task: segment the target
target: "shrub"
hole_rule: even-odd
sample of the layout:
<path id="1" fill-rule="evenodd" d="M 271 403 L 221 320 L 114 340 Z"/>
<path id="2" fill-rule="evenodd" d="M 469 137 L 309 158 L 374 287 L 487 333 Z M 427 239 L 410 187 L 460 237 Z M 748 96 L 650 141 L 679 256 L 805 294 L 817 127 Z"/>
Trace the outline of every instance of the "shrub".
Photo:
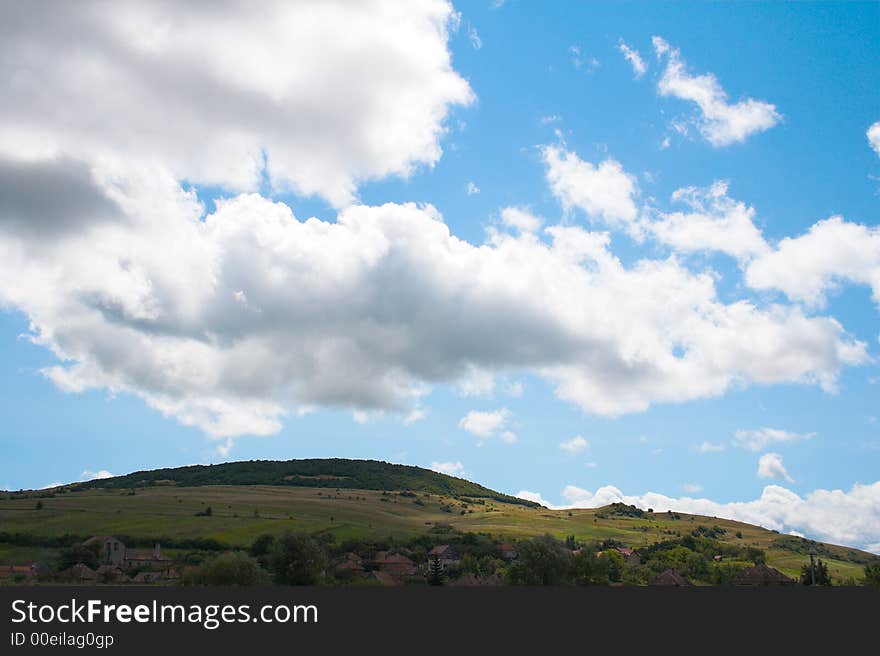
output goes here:
<path id="1" fill-rule="evenodd" d="M 243 586 L 256 585 L 267 582 L 268 576 L 255 559 L 242 552 L 235 551 L 223 553 L 207 561 L 185 577 L 184 584 L 199 585 L 238 585 Z"/>
<path id="2" fill-rule="evenodd" d="M 261 534 L 254 539 L 249 550 L 250 555 L 257 557 L 268 555 L 275 541 L 275 537 L 270 534 Z"/>

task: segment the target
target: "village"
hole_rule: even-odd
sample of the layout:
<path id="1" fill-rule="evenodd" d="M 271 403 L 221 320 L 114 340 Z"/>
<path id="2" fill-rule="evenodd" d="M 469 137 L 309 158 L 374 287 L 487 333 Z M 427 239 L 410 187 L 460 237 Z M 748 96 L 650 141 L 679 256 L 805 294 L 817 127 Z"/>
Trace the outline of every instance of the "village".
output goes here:
<path id="1" fill-rule="evenodd" d="M 745 586 L 793 585 L 798 581 L 764 563 L 760 553 L 749 553 L 755 563 L 745 563 L 729 550 L 709 556 L 678 544 L 670 549 L 646 548 L 637 549 L 611 541 L 583 546 L 570 537 L 564 541 L 548 536 L 511 542 L 470 534 L 455 536 L 455 543 L 428 544 L 422 539 L 415 543 L 377 549 L 371 544 L 332 545 L 303 535 L 277 539 L 266 535 L 256 541 L 249 552 L 225 551 L 218 555 L 164 554 L 159 543 L 148 549 L 129 547 L 115 536 L 94 536 L 68 549 L 55 567 L 43 562 L 18 565 L 0 565 L 0 584 L 144 585 L 229 584 L 248 585 L 275 582 L 298 584 L 395 586 L 424 584 L 474 587 L 509 585 L 642 585 L 676 587 L 718 584 Z M 291 538 L 298 546 L 308 545 L 320 556 L 290 556 L 317 564 L 310 578 L 286 581 L 267 575 L 273 570 L 272 544 Z M 258 575 L 242 579 L 209 573 L 224 566 L 237 571 L 252 569 Z M 701 547 L 714 546 L 704 538 Z M 303 563 L 293 562 L 294 567 L 303 568 Z"/>

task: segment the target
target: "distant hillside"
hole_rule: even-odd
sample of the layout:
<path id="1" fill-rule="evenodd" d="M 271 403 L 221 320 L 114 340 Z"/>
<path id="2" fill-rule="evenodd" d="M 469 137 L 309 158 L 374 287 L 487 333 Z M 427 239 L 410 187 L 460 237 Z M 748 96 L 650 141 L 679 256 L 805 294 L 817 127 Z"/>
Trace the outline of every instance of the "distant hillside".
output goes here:
<path id="1" fill-rule="evenodd" d="M 749 566 L 762 553 L 769 565 L 796 579 L 813 553 L 823 560 L 836 584 L 862 580 L 867 564 L 878 562 L 877 556 L 851 548 L 815 542 L 736 521 L 676 512 L 655 512 L 618 503 L 595 509 L 552 510 L 467 481 L 417 467 L 362 460 L 319 459 L 307 460 L 242 462 L 147 471 L 49 489 L 0 493 L 0 565 L 58 561 L 62 550 L 93 535 L 113 535 L 133 547 L 148 547 L 159 543 L 177 558 L 190 552 L 248 548 L 265 534 L 279 536 L 291 530 L 321 536 L 339 545 L 352 541 L 388 545 L 420 540 L 422 546 L 481 539 L 479 535 L 512 541 L 550 534 L 559 539 L 594 545 L 613 543 L 640 550 L 643 557 L 669 559 L 669 567 L 687 568 L 693 553 L 701 553 L 712 571 Z"/>
<path id="2" fill-rule="evenodd" d="M 69 489 L 114 489 L 169 485 L 188 487 L 215 485 L 239 486 L 252 485 L 268 485 L 346 489 L 405 491 L 428 493 L 461 498 L 483 498 L 531 507 L 540 507 L 538 504 L 498 492 L 469 481 L 418 467 L 370 460 L 332 459 L 303 459 L 284 461 L 247 461 L 208 465 L 200 465 L 135 472 L 127 475 L 73 484 Z"/>

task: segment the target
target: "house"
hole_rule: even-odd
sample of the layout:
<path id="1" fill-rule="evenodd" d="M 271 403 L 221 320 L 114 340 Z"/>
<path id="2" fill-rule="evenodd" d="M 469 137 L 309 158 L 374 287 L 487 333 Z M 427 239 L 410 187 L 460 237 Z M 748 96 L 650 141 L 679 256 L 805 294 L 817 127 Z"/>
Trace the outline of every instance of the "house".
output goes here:
<path id="1" fill-rule="evenodd" d="M 641 559 L 639 555 L 631 548 L 627 547 L 617 547 L 615 550 L 623 557 L 625 562 L 637 565 L 641 563 Z"/>
<path id="2" fill-rule="evenodd" d="M 733 585 L 771 586 L 780 585 L 793 585 L 795 581 L 778 570 L 762 563 L 750 568 L 745 569 L 738 573 L 732 580 Z"/>
<path id="3" fill-rule="evenodd" d="M 666 569 L 651 581 L 649 585 L 654 586 L 665 586 L 682 587 L 691 585 L 686 579 L 673 569 Z"/>
<path id="4" fill-rule="evenodd" d="M 0 580 L 6 581 L 29 580 L 33 579 L 35 576 L 31 565 L 2 565 L 0 568 Z"/>
<path id="5" fill-rule="evenodd" d="M 460 558 L 451 545 L 439 545 L 432 548 L 428 553 L 428 558 L 429 562 L 436 559 L 440 564 L 443 569 L 450 566 L 457 566 L 460 562 Z"/>
<path id="6" fill-rule="evenodd" d="M 156 543 L 153 549 L 128 549 L 125 544 L 113 536 L 95 536 L 83 542 L 84 546 L 98 545 L 98 557 L 101 564 L 120 568 L 122 570 L 146 567 L 155 569 L 166 568 L 170 565 L 170 559 L 162 554 L 160 544 Z"/>
<path id="7" fill-rule="evenodd" d="M 505 542 L 498 545 L 499 554 L 502 559 L 506 561 L 511 561 L 517 559 L 517 553 L 513 545 Z"/>
<path id="8" fill-rule="evenodd" d="M 126 550 L 124 543 L 117 539 L 111 536 L 93 536 L 83 543 L 84 546 L 88 546 L 99 545 L 98 559 L 100 563 L 119 567 L 123 567 Z"/>
<path id="9" fill-rule="evenodd" d="M 354 577 L 359 576 L 364 573 L 365 569 L 362 558 L 357 553 L 349 552 L 344 561 L 336 566 L 335 570 L 338 575 L 344 577 Z"/>
<path id="10" fill-rule="evenodd" d="M 153 549 L 125 549 L 124 568 L 128 569 L 136 567 L 147 567 L 156 569 L 163 568 L 167 568 L 170 564 L 170 559 L 162 554 L 160 544 L 157 543 Z"/>
<path id="11" fill-rule="evenodd" d="M 410 576 L 416 574 L 417 568 L 414 562 L 404 555 L 397 553 L 390 554 L 385 551 L 379 551 L 373 562 L 374 566 L 381 572 L 395 576 Z"/>

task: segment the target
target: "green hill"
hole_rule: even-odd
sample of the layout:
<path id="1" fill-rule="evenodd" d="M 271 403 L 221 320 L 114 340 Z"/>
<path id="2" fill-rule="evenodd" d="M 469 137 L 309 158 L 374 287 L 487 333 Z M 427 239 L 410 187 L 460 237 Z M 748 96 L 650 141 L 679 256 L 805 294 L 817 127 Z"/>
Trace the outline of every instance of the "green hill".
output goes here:
<path id="1" fill-rule="evenodd" d="M 425 539 L 450 542 L 476 533 L 513 541 L 547 534 L 588 544 L 612 541 L 641 550 L 666 549 L 687 542 L 710 540 L 724 556 L 723 565 L 743 565 L 742 556 L 755 548 L 765 553 L 768 564 L 796 577 L 812 552 L 824 559 L 836 583 L 862 578 L 865 564 L 878 561 L 876 556 L 856 549 L 815 542 L 731 520 L 681 513 L 653 512 L 619 504 L 593 509 L 552 510 L 458 478 L 420 468 L 375 461 L 316 459 L 308 460 L 242 462 L 136 472 L 129 475 L 68 485 L 46 490 L 15 492 L 0 495 L 0 565 L 55 559 L 61 549 L 95 535 L 115 535 L 131 546 L 148 547 L 159 541 L 174 557 L 183 557 L 191 550 L 217 550 L 249 547 L 261 534 L 281 535 L 290 530 L 325 536 L 341 544 L 347 540 L 402 541 Z"/>
<path id="2" fill-rule="evenodd" d="M 200 465 L 136 472 L 127 475 L 74 484 L 68 489 L 116 489 L 166 485 L 193 487 L 212 485 L 240 486 L 249 485 L 260 485 L 423 492 L 454 497 L 486 498 L 507 503 L 538 507 L 536 503 L 500 493 L 472 482 L 419 467 L 389 463 L 382 461 L 337 459 L 308 459 L 281 461 L 247 461 L 208 465 Z"/>

